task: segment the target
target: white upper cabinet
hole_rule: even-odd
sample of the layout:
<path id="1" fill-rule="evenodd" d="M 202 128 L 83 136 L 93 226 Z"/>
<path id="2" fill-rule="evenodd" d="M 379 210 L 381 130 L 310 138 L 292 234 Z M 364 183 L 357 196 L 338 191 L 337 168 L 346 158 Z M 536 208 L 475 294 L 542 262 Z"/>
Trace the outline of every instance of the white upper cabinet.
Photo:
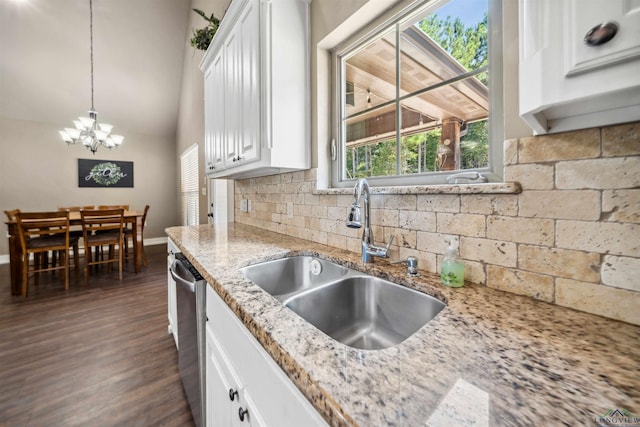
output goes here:
<path id="1" fill-rule="evenodd" d="M 213 178 L 246 178 L 310 168 L 310 99 L 309 0 L 233 0 L 201 64 L 205 83 L 205 163 L 207 174 Z"/>
<path id="2" fill-rule="evenodd" d="M 520 53 L 519 86 L 520 113 L 537 135 L 640 120 L 640 0 L 519 0 Z M 592 29 L 591 46 L 586 40 L 586 36 Z M 608 41 L 606 36 L 613 34 L 612 28 L 616 34 Z"/>

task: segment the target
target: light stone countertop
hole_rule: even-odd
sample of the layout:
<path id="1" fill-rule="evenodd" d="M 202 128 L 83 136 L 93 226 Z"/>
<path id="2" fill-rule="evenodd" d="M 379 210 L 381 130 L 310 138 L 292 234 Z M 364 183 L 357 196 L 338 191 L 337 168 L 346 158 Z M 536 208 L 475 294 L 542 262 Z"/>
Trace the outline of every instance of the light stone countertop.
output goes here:
<path id="1" fill-rule="evenodd" d="M 468 284 L 455 290 L 441 285 L 438 276 L 421 271 L 421 277 L 411 278 L 405 274 L 406 268 L 377 258 L 373 264 L 364 265 L 357 254 L 249 226 L 233 224 L 219 226 L 172 227 L 165 231 L 225 301 L 278 364 L 331 425 L 392 426 L 444 426 L 594 425 L 594 419 L 611 409 L 625 409 L 635 415 L 640 415 L 640 327 L 580 312 L 481 286 Z M 408 286 L 443 300 L 447 305 L 436 317 L 403 343 L 384 350 L 367 351 L 348 347 L 328 337 L 243 276 L 238 268 L 259 262 L 291 255 L 313 255 Z"/>

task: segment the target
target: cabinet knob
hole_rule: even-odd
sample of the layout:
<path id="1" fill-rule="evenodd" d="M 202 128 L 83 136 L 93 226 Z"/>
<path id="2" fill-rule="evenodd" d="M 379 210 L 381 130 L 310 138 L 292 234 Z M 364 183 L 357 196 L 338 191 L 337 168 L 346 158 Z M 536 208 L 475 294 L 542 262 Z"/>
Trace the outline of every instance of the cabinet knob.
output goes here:
<path id="1" fill-rule="evenodd" d="M 229 397 L 231 401 L 234 401 L 235 397 L 239 396 L 237 391 L 230 388 L 229 391 Z"/>
<path id="2" fill-rule="evenodd" d="M 604 22 L 597 25 L 591 29 L 587 32 L 584 38 L 584 42 L 589 46 L 597 46 L 602 45 L 608 42 L 616 36 L 618 29 L 618 25 L 614 22 Z"/>
<path id="3" fill-rule="evenodd" d="M 246 415 L 247 417 L 248 415 L 248 410 L 241 407 L 240 407 L 238 412 L 240 421 L 244 421 Z"/>

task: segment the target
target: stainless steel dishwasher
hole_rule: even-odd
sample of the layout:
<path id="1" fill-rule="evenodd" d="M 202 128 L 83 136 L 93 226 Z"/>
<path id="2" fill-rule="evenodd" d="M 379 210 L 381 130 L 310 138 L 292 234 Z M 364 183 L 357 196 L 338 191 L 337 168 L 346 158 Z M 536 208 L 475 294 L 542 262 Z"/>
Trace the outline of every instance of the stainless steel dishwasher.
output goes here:
<path id="1" fill-rule="evenodd" d="M 170 270 L 172 276 L 176 283 L 178 343 L 179 370 L 186 395 L 196 426 L 205 427 L 205 338 L 206 306 L 205 292 L 206 281 L 182 253 L 176 253 L 174 262 Z"/>

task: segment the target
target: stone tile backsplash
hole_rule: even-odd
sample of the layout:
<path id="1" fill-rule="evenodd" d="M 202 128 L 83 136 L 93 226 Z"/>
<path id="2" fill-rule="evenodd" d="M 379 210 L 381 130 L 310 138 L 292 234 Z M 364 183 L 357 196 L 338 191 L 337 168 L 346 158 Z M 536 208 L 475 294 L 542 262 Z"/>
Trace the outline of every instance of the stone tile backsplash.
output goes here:
<path id="1" fill-rule="evenodd" d="M 505 141 L 505 181 L 518 181 L 523 189 L 520 194 L 405 194 L 372 194 L 371 205 L 372 223 L 377 242 L 386 242 L 391 234 L 395 235 L 391 259 L 417 255 L 421 270 L 437 272 L 446 250 L 445 240 L 455 236 L 459 242 L 467 280 L 505 291 L 635 324 L 640 326 L 640 122 L 629 124 Z M 317 194 L 315 181 L 316 171 L 312 170 L 235 181 L 235 221 L 355 252 L 360 252 L 360 230 L 346 228 L 345 224 L 351 200 L 350 194 Z M 240 199 L 252 200 L 251 212 L 240 212 Z"/>

